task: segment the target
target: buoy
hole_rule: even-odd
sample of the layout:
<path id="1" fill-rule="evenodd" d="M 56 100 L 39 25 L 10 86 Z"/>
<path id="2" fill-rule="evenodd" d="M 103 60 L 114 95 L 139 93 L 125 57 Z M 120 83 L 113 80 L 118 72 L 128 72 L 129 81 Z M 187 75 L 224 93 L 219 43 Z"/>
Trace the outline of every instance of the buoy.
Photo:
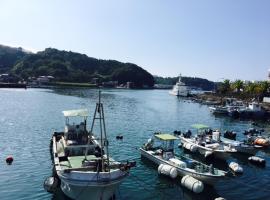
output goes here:
<path id="1" fill-rule="evenodd" d="M 122 140 L 123 138 L 123 136 L 119 135 L 115 137 L 117 138 L 115 139 Z"/>
<path id="2" fill-rule="evenodd" d="M 44 186 L 43 184 L 45 190 L 48 192 L 52 193 L 56 191 L 58 184 L 58 179 L 54 177 L 47 177 L 44 182 Z"/>
<path id="3" fill-rule="evenodd" d="M 239 164 L 235 162 L 231 162 L 229 165 L 229 168 L 235 172 L 236 173 L 243 173 L 243 169 Z"/>
<path id="4" fill-rule="evenodd" d="M 226 200 L 226 199 L 222 197 L 217 197 L 219 198 L 215 198 L 215 200 Z"/>
<path id="5" fill-rule="evenodd" d="M 260 138 L 256 138 L 254 142 L 255 145 L 258 145 L 266 147 L 270 145 L 269 140 L 268 139 Z"/>
<path id="6" fill-rule="evenodd" d="M 187 142 L 185 142 L 184 144 L 183 142 L 183 147 L 188 150 L 194 153 L 195 152 L 197 151 L 198 147 L 197 146 Z"/>
<path id="7" fill-rule="evenodd" d="M 184 176 L 181 180 L 181 185 L 185 187 L 193 192 L 197 193 L 201 193 L 202 192 L 204 188 L 204 184 L 200 181 L 196 179 L 189 175 Z"/>
<path id="8" fill-rule="evenodd" d="M 266 163 L 265 159 L 255 156 L 252 156 L 247 159 L 252 163 L 260 166 L 265 167 Z"/>
<path id="9" fill-rule="evenodd" d="M 175 167 L 168 165 L 164 164 L 160 164 L 158 168 L 158 173 L 164 175 L 169 176 L 174 179 L 177 177 L 178 173 L 177 174 L 177 169 Z"/>
<path id="10" fill-rule="evenodd" d="M 13 161 L 14 160 L 12 156 L 8 156 L 6 159 L 6 163 L 9 165 L 11 165 Z"/>

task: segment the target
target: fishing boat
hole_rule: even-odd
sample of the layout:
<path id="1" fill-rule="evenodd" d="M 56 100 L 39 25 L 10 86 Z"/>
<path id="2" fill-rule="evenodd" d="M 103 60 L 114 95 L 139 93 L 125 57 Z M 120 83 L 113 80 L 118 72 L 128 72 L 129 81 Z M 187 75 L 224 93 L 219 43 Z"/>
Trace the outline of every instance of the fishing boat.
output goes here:
<path id="1" fill-rule="evenodd" d="M 177 175 L 182 176 L 189 175 L 207 184 L 213 185 L 224 178 L 227 173 L 223 171 L 204 164 L 193 159 L 178 155 L 175 154 L 174 149 L 174 141 L 180 139 L 170 134 L 158 134 L 154 134 L 154 136 L 148 140 L 148 142 L 143 145 L 140 149 L 141 156 L 142 156 L 160 166 L 163 165 L 167 165 L 172 167 L 177 170 Z"/>
<path id="2" fill-rule="evenodd" d="M 228 108 L 225 106 L 210 106 L 209 108 L 211 113 L 216 114 L 225 114 L 223 115 L 228 114 Z"/>
<path id="3" fill-rule="evenodd" d="M 89 114 L 87 109 L 62 111 L 66 120 L 65 128 L 63 132 L 54 132 L 52 139 L 52 155 L 56 173 L 61 183 L 60 186 L 65 195 L 73 199 L 78 199 L 82 200 L 86 199 L 101 200 L 99 199 L 106 200 L 112 197 L 120 184 L 129 174 L 129 169 L 134 166 L 134 163 L 119 163 L 109 156 L 109 153 L 107 135 L 105 127 L 105 123 L 103 105 L 100 101 L 100 91 L 99 94 L 99 100 L 96 106 L 90 131 L 87 130 L 87 118 Z M 94 135 L 93 131 L 95 122 L 98 118 L 100 134 L 99 136 Z M 77 118 L 73 120 L 83 119 L 81 123 L 77 124 L 70 122 L 71 118 Z"/>
<path id="4" fill-rule="evenodd" d="M 240 109 L 238 109 L 239 114 L 240 118 L 250 118 L 259 119 L 264 118 L 264 117 L 266 113 L 266 111 L 262 108 L 260 104 L 254 101 L 250 103 L 249 103 L 248 107 Z"/>
<path id="5" fill-rule="evenodd" d="M 225 144 L 230 145 L 236 149 L 238 151 L 236 152 L 243 153 L 253 155 L 255 155 L 261 148 L 262 150 L 262 146 L 256 145 L 243 141 L 242 142 L 229 139 L 228 138 L 220 137 L 221 142 Z"/>
<path id="6" fill-rule="evenodd" d="M 214 156 L 214 157 L 222 160 L 226 160 L 230 157 L 232 153 L 236 153 L 237 151 L 233 146 L 224 144 L 220 142 L 220 133 L 221 132 L 217 131 L 212 132 L 208 126 L 201 124 L 195 124 L 191 126 L 196 129 L 197 129 L 197 134 L 192 136 L 191 132 L 188 134 L 184 133 L 178 136 L 179 137 L 181 142 L 181 146 L 195 153 L 200 153 L 200 154 L 205 156 L 205 158 L 209 157 L 210 156 Z"/>
<path id="7" fill-rule="evenodd" d="M 178 97 L 182 96 L 183 97 L 187 97 L 189 95 L 189 91 L 188 86 L 184 85 L 186 84 L 182 82 L 181 79 L 181 73 L 179 76 L 179 79 L 173 87 L 173 88 L 169 93 L 172 95 L 178 96 Z"/>

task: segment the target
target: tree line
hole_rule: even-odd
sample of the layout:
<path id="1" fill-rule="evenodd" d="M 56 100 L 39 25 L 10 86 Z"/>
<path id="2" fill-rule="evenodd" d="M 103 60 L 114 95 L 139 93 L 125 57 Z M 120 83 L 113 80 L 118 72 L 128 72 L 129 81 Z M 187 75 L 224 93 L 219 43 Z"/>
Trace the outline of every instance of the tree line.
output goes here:
<path id="1" fill-rule="evenodd" d="M 256 98 L 260 100 L 265 96 L 269 96 L 270 88 L 270 82 L 266 81 L 261 81 L 253 82 L 249 81 L 245 82 L 241 80 L 230 81 L 229 79 L 225 79 L 223 82 L 219 83 L 216 84 L 216 91 L 218 94 L 235 96 L 246 98 Z"/>

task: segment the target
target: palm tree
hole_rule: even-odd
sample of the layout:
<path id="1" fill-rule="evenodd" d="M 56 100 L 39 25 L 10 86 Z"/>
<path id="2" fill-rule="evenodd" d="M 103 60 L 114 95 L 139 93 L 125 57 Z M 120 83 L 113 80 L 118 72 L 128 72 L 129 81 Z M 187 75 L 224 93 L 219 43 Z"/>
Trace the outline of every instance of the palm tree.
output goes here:
<path id="1" fill-rule="evenodd" d="M 251 95 L 254 94 L 256 86 L 256 84 L 251 82 L 250 82 L 245 86 L 244 90 L 245 88 L 245 92 Z"/>
<path id="2" fill-rule="evenodd" d="M 242 88 L 243 90 L 243 87 L 244 85 L 242 80 L 236 80 L 233 84 L 232 82 L 232 87 L 234 90 L 235 88 L 238 94 Z"/>
<path id="3" fill-rule="evenodd" d="M 259 86 L 260 86 L 262 93 L 262 95 L 266 95 L 268 93 L 270 85 L 268 81 L 264 81 L 260 82 Z"/>
<path id="4" fill-rule="evenodd" d="M 226 93 L 230 92 L 231 88 L 230 81 L 229 79 L 225 79 L 222 85 L 223 91 L 225 93 Z"/>

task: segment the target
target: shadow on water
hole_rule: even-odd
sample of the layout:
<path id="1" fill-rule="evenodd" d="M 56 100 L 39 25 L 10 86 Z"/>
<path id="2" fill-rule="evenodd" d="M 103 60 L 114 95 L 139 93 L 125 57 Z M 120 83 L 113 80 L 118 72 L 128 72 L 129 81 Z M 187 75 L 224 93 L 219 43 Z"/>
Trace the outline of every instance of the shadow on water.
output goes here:
<path id="1" fill-rule="evenodd" d="M 54 200 L 73 200 L 71 199 L 65 195 L 62 191 L 60 187 L 58 187 L 55 193 L 54 192 L 51 199 Z"/>

